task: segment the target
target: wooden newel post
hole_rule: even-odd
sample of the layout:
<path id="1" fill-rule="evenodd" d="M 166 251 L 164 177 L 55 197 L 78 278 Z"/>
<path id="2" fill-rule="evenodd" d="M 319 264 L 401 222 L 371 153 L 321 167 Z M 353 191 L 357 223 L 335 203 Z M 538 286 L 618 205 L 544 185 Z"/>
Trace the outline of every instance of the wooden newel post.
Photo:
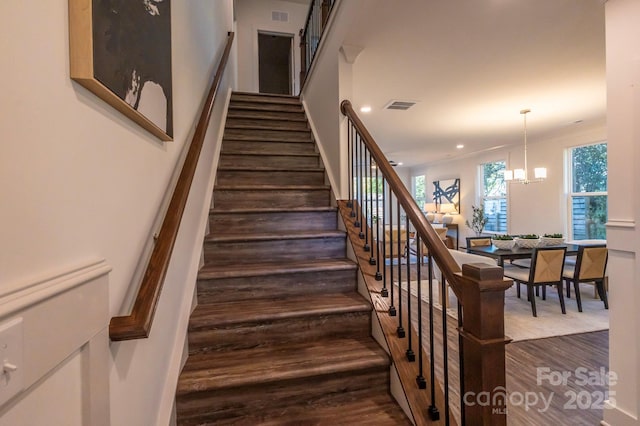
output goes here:
<path id="1" fill-rule="evenodd" d="M 301 29 L 299 32 L 301 53 L 300 54 L 300 85 L 301 89 L 306 77 L 307 63 L 306 51 L 307 51 L 306 35 L 304 29 Z"/>
<path id="2" fill-rule="evenodd" d="M 464 386 L 463 403 L 464 417 L 468 426 L 503 426 L 507 424 L 505 346 L 512 340 L 504 336 L 504 292 L 513 285 L 513 281 L 504 279 L 502 268 L 480 263 L 462 264 L 462 270 L 459 274 L 462 292 L 463 321 L 460 333 L 463 354 L 464 370 L 463 382 Z"/>

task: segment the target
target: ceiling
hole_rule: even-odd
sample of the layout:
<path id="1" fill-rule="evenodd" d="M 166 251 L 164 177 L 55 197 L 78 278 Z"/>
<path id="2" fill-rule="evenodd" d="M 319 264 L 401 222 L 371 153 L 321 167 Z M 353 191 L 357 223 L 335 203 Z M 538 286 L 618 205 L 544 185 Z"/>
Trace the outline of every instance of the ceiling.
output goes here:
<path id="1" fill-rule="evenodd" d="M 389 158 L 410 167 L 516 144 L 521 145 L 523 140 L 523 117 L 519 110 L 532 109 L 527 118 L 529 143 L 605 123 L 606 116 L 604 0 L 345 0 L 335 18 L 348 27 L 343 44 L 364 48 L 353 64 L 353 99 L 355 108 L 370 104 L 372 112 L 359 114 Z M 385 110 L 385 106 L 392 100 L 415 101 L 416 105 L 406 111 Z M 464 149 L 455 148 L 463 143 Z"/>

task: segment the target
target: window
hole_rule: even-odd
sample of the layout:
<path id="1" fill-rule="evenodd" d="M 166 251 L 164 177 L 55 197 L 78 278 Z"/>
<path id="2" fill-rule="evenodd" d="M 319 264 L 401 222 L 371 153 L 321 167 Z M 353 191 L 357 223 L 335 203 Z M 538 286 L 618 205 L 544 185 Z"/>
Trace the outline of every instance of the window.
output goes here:
<path id="1" fill-rule="evenodd" d="M 423 209 L 424 205 L 426 202 L 425 175 L 421 175 L 419 176 L 414 176 L 412 180 L 412 194 L 416 202 L 420 209 Z"/>
<path id="2" fill-rule="evenodd" d="M 504 171 L 507 165 L 503 160 L 497 162 L 485 163 L 480 165 L 480 192 L 485 214 L 487 221 L 484 231 L 500 233 L 507 233 L 507 209 L 506 186 L 504 179 Z"/>
<path id="3" fill-rule="evenodd" d="M 607 205 L 607 143 L 593 144 L 569 149 L 569 175 L 570 179 L 569 198 L 570 221 L 569 226 L 571 238 L 576 240 L 587 239 L 606 239 Z"/>

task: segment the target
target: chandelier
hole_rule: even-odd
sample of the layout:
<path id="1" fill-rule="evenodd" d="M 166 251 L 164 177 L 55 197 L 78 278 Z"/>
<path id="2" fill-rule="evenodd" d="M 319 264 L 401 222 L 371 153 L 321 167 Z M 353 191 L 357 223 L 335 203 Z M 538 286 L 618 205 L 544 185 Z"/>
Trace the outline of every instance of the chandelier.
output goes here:
<path id="1" fill-rule="evenodd" d="M 541 182 L 545 180 L 547 176 L 547 169 L 543 167 L 534 168 L 534 179 L 528 179 L 527 152 L 527 114 L 532 111 L 529 109 L 524 109 L 519 112 L 523 115 L 524 131 L 524 169 L 506 170 L 504 172 L 504 180 L 509 182 L 527 184 Z"/>

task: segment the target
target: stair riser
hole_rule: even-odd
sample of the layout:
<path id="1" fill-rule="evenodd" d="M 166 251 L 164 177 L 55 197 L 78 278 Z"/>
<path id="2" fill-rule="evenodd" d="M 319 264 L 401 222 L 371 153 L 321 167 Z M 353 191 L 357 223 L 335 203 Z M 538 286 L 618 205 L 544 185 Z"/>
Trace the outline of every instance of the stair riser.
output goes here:
<path id="1" fill-rule="evenodd" d="M 235 350 L 267 345 L 277 343 L 292 343 L 304 341 L 311 341 L 331 337 L 364 337 L 369 335 L 370 312 L 354 312 L 350 313 L 327 315 L 319 315 L 307 317 L 268 321 L 257 323 L 236 324 L 227 327 L 207 330 L 189 330 L 189 353 L 193 354 L 204 351 Z"/>
<path id="2" fill-rule="evenodd" d="M 220 235 L 228 234 L 247 233 L 249 234 L 263 232 L 267 229 L 271 232 L 291 231 L 305 229 L 310 231 L 317 230 L 333 230 L 337 229 L 337 212 L 333 211 L 305 212 L 300 212 L 294 211 L 288 212 L 228 213 L 221 213 L 215 212 L 210 215 L 210 232 Z"/>
<path id="3" fill-rule="evenodd" d="M 269 167 L 292 168 L 302 168 L 306 167 L 315 168 L 319 167 L 319 159 L 318 155 L 312 156 L 272 155 L 259 155 L 221 154 L 219 167 Z"/>
<path id="4" fill-rule="evenodd" d="M 366 398 L 370 392 L 388 389 L 389 367 L 385 366 L 377 369 L 357 370 L 349 374 L 331 375 L 258 385 L 250 387 L 237 387 L 224 392 L 205 392 L 179 396 L 176 401 L 176 410 L 178 414 L 178 425 L 183 426 L 199 425 L 205 422 L 220 424 L 231 423 L 238 424 L 238 417 L 242 418 L 260 413 L 277 412 L 281 407 L 310 405 L 316 403 L 324 405 L 338 405 L 346 399 L 357 398 Z"/>
<path id="5" fill-rule="evenodd" d="M 236 118 L 227 118 L 226 124 L 226 128 L 259 129 L 274 129 L 290 131 L 308 131 L 309 129 L 307 122 L 303 121 L 294 121 L 270 119 L 258 119 Z"/>
<path id="6" fill-rule="evenodd" d="M 325 271 L 283 274 L 274 274 L 249 277 L 225 278 L 203 280 L 198 280 L 198 303 L 203 304 L 218 302 L 228 302 L 242 300 L 264 298 L 280 298 L 292 296 L 334 293 L 344 293 L 356 290 L 356 269 L 349 270 Z"/>
<path id="7" fill-rule="evenodd" d="M 310 259 L 333 259 L 344 258 L 346 254 L 346 245 L 345 238 L 318 238 L 241 242 L 207 242 L 204 249 L 205 263 L 213 265 L 250 264 L 262 262 L 272 263 L 293 260 L 300 261 Z"/>
<path id="8" fill-rule="evenodd" d="M 240 151 L 249 153 L 272 154 L 288 153 L 289 154 L 316 154 L 315 145 L 311 142 L 285 142 L 263 141 L 244 141 L 224 140 L 221 149 L 221 154 Z"/>
<path id="9" fill-rule="evenodd" d="M 312 142 L 311 131 L 292 131 L 270 130 L 257 130 L 235 129 L 225 129 L 224 136 L 225 139 L 245 140 L 282 141 L 303 142 Z"/>
<path id="10" fill-rule="evenodd" d="M 257 111 L 249 109 L 237 108 L 231 107 L 227 114 L 227 119 L 232 118 L 240 118 L 247 119 L 245 118 L 264 119 L 286 120 L 293 121 L 302 121 L 306 122 L 306 117 L 304 112 L 292 112 L 270 111 Z"/>
<path id="11" fill-rule="evenodd" d="M 278 208 L 301 207 L 322 207 L 330 205 L 330 189 L 311 190 L 307 191 L 303 190 L 226 190 L 218 190 L 214 190 L 214 199 L 215 207 L 220 209 L 239 208 Z"/>
<path id="12" fill-rule="evenodd" d="M 242 185 L 248 185 L 258 183 L 256 182 L 272 185 L 325 185 L 324 180 L 325 176 L 323 171 L 271 171 L 249 170 L 219 170 L 216 179 L 217 184 L 222 185 L 231 185 L 235 184 Z"/>
<path id="13" fill-rule="evenodd" d="M 302 105 L 300 99 L 297 97 L 275 96 L 266 95 L 262 94 L 258 95 L 254 94 L 234 93 L 231 98 L 231 102 L 252 102 L 262 104 L 272 104 L 295 105 L 300 106 Z"/>

